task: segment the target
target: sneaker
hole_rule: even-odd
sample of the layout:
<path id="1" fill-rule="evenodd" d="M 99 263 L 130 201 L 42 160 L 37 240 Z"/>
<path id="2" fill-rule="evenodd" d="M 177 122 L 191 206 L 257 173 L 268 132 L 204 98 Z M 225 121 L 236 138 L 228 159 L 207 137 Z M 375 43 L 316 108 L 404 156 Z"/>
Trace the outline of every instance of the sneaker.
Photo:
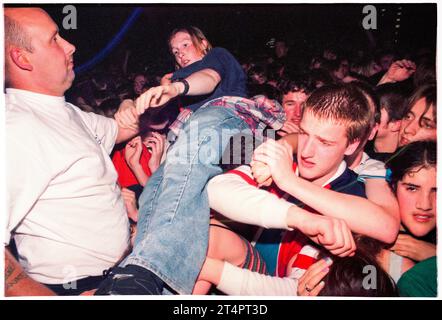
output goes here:
<path id="1" fill-rule="evenodd" d="M 125 267 L 118 267 L 110 269 L 107 273 L 107 277 L 103 280 L 94 295 L 161 295 L 163 290 L 164 285 L 163 281 L 150 271 L 142 267 L 135 265 L 128 265 Z"/>

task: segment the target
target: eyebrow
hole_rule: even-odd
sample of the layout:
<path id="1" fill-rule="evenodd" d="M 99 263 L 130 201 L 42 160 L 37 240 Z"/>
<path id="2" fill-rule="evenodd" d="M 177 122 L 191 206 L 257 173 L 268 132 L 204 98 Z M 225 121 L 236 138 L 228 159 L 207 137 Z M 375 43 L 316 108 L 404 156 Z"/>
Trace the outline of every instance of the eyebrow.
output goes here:
<path id="1" fill-rule="evenodd" d="M 50 40 L 51 39 L 59 33 L 59 31 L 58 26 L 51 34 Z"/>
<path id="2" fill-rule="evenodd" d="M 329 140 L 317 135 L 313 134 L 313 136 L 322 142 L 326 142 L 332 144 L 336 144 L 337 142 L 338 141 Z M 308 134 L 307 131 L 304 130 L 301 126 L 300 124 L 299 128 L 301 131 L 302 132 Z"/>
<path id="3" fill-rule="evenodd" d="M 423 116 L 419 119 L 422 121 L 436 122 L 434 120 L 434 119 L 429 118 L 424 116 Z"/>
<path id="4" fill-rule="evenodd" d="M 403 185 L 410 186 L 418 188 L 420 188 L 420 185 L 417 185 L 413 183 L 407 182 L 402 182 Z"/>

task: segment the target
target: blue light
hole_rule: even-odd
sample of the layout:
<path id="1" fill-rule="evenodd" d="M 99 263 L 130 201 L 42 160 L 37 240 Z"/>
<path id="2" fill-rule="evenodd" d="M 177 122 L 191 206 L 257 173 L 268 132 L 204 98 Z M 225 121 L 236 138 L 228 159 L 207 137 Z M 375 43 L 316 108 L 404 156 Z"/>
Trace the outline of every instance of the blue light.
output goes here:
<path id="1" fill-rule="evenodd" d="M 122 39 L 125 34 L 136 20 L 141 13 L 143 9 L 138 7 L 133 10 L 133 11 L 120 30 L 106 46 L 101 51 L 88 61 L 80 66 L 74 69 L 75 73 L 79 74 L 93 67 L 104 59 Z"/>

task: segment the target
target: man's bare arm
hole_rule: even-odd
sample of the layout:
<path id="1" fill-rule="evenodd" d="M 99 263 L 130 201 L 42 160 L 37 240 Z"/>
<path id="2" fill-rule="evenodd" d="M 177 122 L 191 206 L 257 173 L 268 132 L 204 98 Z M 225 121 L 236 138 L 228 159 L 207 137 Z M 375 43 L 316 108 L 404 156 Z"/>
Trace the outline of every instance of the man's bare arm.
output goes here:
<path id="1" fill-rule="evenodd" d="M 51 296 L 55 295 L 55 293 L 40 283 L 30 278 L 25 272 L 17 260 L 13 256 L 7 247 L 5 247 L 5 296 Z"/>

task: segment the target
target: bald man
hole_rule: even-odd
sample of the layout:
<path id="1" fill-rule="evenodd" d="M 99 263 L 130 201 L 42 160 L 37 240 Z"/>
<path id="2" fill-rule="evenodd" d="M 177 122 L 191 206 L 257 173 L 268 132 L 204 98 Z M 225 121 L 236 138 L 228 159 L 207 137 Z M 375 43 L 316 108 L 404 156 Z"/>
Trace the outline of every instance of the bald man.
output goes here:
<path id="1" fill-rule="evenodd" d="M 115 116 L 116 120 L 85 112 L 65 101 L 64 94 L 70 87 L 75 77 L 73 55 L 76 48 L 60 36 L 57 25 L 44 10 L 37 8 L 5 8 L 5 49 L 7 198 L 8 208 L 6 226 L 5 295 L 48 295 L 54 292 L 63 295 L 73 295 L 95 288 L 102 279 L 103 271 L 113 266 L 123 258 L 128 249 L 129 241 L 129 224 L 125 207 L 117 181 L 117 175 L 109 157 L 114 145 L 133 137 L 137 132 L 138 117 L 133 103 L 123 103 Z M 11 239 L 15 239 L 20 265 L 10 254 L 8 248 Z"/>

